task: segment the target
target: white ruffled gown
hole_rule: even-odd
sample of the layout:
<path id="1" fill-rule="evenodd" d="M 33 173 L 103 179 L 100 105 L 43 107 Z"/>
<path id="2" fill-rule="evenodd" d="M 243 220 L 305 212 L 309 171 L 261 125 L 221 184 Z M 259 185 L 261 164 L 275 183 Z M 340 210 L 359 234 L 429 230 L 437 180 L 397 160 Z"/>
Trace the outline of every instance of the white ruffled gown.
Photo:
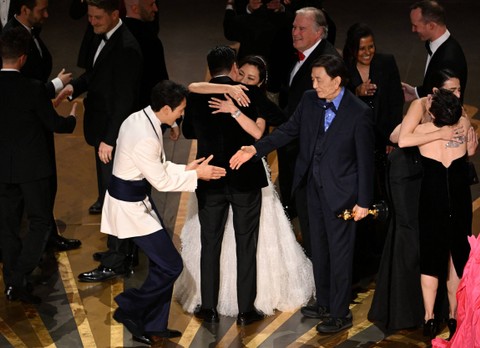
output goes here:
<path id="1" fill-rule="evenodd" d="M 268 178 L 268 186 L 262 189 L 262 203 L 258 242 L 257 247 L 257 294 L 255 302 L 256 309 L 268 315 L 273 315 L 275 310 L 286 311 L 293 311 L 307 303 L 314 293 L 314 281 L 311 261 L 306 257 L 302 248 L 297 242 L 291 225 L 285 213 L 276 191 L 270 179 L 268 168 L 264 160 Z M 201 246 L 197 199 L 193 193 L 189 199 L 187 218 L 181 233 L 182 248 L 181 253 L 184 263 L 184 270 L 175 284 L 174 295 L 186 312 L 192 313 L 201 302 L 200 273 L 200 256 Z M 220 277 L 219 298 L 217 310 L 221 315 L 234 316 L 238 315 L 236 277 L 236 261 L 235 241 L 232 217 L 232 210 L 230 209 L 225 229 L 220 260 Z"/>

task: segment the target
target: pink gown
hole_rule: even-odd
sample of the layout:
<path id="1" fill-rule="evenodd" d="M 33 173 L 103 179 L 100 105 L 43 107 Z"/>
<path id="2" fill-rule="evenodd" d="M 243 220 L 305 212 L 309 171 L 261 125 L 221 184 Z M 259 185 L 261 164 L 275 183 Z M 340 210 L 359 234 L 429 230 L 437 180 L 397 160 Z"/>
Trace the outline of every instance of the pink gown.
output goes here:
<path id="1" fill-rule="evenodd" d="M 468 238 L 471 249 L 468 261 L 465 266 L 463 275 L 457 291 L 457 299 L 458 303 L 457 314 L 457 329 L 455 334 L 449 342 L 440 338 L 435 338 L 432 342 L 432 348 L 480 348 L 480 237 L 470 236 Z"/>

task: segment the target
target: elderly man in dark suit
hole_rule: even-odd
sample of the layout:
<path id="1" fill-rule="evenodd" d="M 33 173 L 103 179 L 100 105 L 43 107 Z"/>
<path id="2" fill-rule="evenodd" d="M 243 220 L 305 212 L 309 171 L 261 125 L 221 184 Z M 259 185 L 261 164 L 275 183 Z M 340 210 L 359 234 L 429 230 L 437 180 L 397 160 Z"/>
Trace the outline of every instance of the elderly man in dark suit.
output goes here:
<path id="1" fill-rule="evenodd" d="M 425 42 L 427 53 L 427 60 L 424 77 L 422 85 L 415 87 L 402 82 L 406 102 L 414 99 L 423 97 L 431 93 L 434 86 L 432 79 L 435 73 L 443 69 L 449 69 L 455 72 L 459 78 L 462 90 L 461 100 L 463 101 L 466 87 L 468 70 L 465 55 L 460 45 L 451 35 L 446 26 L 445 19 L 445 10 L 437 1 L 429 0 L 425 0 L 414 3 L 411 7 L 410 18 L 413 32 L 417 33 L 420 39 Z"/>
<path id="2" fill-rule="evenodd" d="M 54 173 L 54 159 L 51 153 L 48 137 L 58 127 L 73 129 L 76 123 L 74 115 L 67 118 L 59 117 L 53 107 L 43 83 L 23 76 L 20 71 L 26 60 L 30 35 L 21 28 L 15 28 L 3 33 L 0 43 L 0 48 L 3 64 L 0 74 L 0 155 L 0 219 L 1 242 L 3 247 L 3 277 L 5 284 L 6 299 L 17 300 L 28 303 L 39 303 L 40 299 L 28 291 L 27 277 L 37 265 L 43 252 L 51 228 L 52 198 L 51 193 L 52 177 Z M 19 232 L 23 209 L 25 211 L 29 224 L 27 234 L 20 239 Z M 73 106 L 72 113 L 76 112 Z"/>
<path id="3" fill-rule="evenodd" d="M 113 151 L 120 126 L 126 117 L 137 109 L 139 97 L 140 81 L 142 70 L 142 55 L 138 43 L 119 17 L 119 0 L 87 0 L 89 20 L 96 35 L 90 46 L 86 71 L 66 87 L 66 93 L 76 97 L 84 92 L 88 92 L 84 100 L 85 111 L 84 118 L 84 133 L 87 143 L 94 147 L 97 171 L 98 199 L 89 209 L 90 213 L 101 213 L 104 197 L 112 172 Z M 119 241 L 115 236 L 108 236 L 108 252 L 102 255 L 100 266 L 92 271 L 79 274 L 79 281 L 92 282 L 101 281 L 123 275 L 127 272 L 126 262 L 126 256 L 131 253 L 131 243 L 127 241 Z"/>
<path id="4" fill-rule="evenodd" d="M 280 106 L 285 109 L 288 116 L 292 115 L 301 99 L 304 92 L 312 88 L 311 71 L 311 64 L 320 56 L 327 54 L 339 56 L 338 52 L 326 39 L 328 30 L 327 22 L 323 13 L 320 9 L 313 7 L 307 7 L 296 11 L 296 15 L 293 25 L 292 32 L 293 46 L 295 50 L 290 61 L 290 69 L 284 78 L 284 83 L 280 95 Z M 308 256 L 312 255 L 309 238 L 307 209 L 305 205 L 306 193 L 302 191 L 292 192 L 292 185 L 295 161 L 299 150 L 298 140 L 295 140 L 278 150 L 279 166 L 279 180 L 282 202 L 292 219 L 298 214 L 302 236 L 302 243 Z M 295 201 L 291 199 L 293 192 Z"/>
<path id="5" fill-rule="evenodd" d="M 307 201 L 311 241 L 312 259 L 316 289 L 316 303 L 302 308 L 302 315 L 323 320 L 317 327 L 319 333 L 334 333 L 352 326 L 352 316 L 348 306 L 351 300 L 352 266 L 356 226 L 355 222 L 365 217 L 373 198 L 373 161 L 374 143 L 373 120 L 371 109 L 345 88 L 347 71 L 341 58 L 334 56 L 324 55 L 314 62 L 311 74 L 314 90 L 306 92 L 295 112 L 288 121 L 279 127 L 271 134 L 250 146 L 243 146 L 230 161 L 231 168 L 236 169 L 253 156 L 260 157 L 296 138 L 300 139 L 300 150 L 295 165 L 293 188 L 305 186 L 307 193 Z M 336 217 L 338 213 L 347 208 L 353 208 L 354 220 L 344 221 Z"/>
<path id="6" fill-rule="evenodd" d="M 238 325 L 247 325 L 264 317 L 253 308 L 256 295 L 256 246 L 258 234 L 261 204 L 261 188 L 267 186 L 267 178 L 262 163 L 249 163 L 239 171 L 228 170 L 226 177 L 215 181 L 199 181 L 196 192 L 198 201 L 198 212 L 201 229 L 201 291 L 202 305 L 194 315 L 208 322 L 215 322 L 219 320 L 216 308 L 217 307 L 220 278 L 220 257 L 222 241 L 229 208 L 232 207 L 237 254 L 237 279 Z M 183 132 L 186 138 L 197 139 L 197 159 L 213 154 L 212 165 L 227 168 L 229 159 L 242 144 L 253 144 L 255 139 L 238 124 L 236 117 L 247 117 L 255 121 L 259 116 L 254 105 L 238 109 L 232 114 L 212 114 L 212 110 L 209 106 L 209 101 L 212 95 L 206 94 L 191 94 L 188 99 L 183 126 Z M 238 72 L 235 60 L 235 52 L 231 47 L 219 46 L 211 50 L 207 57 L 209 70 L 212 77 L 211 83 L 234 85 Z M 224 96 L 213 95 L 220 98 Z"/>

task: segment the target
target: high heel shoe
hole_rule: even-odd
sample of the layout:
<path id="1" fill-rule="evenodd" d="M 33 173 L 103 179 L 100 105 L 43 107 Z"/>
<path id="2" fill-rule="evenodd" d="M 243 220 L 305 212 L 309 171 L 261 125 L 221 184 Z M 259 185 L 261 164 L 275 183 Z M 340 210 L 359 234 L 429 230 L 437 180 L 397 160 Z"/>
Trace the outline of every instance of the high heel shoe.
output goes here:
<path id="1" fill-rule="evenodd" d="M 455 333 L 457 327 L 457 323 L 456 319 L 452 318 L 450 318 L 447 322 L 447 326 L 449 330 L 449 336 L 447 340 L 449 342 Z"/>
<path id="2" fill-rule="evenodd" d="M 430 339 L 434 339 L 436 337 L 438 329 L 438 322 L 434 319 L 429 319 L 428 321 L 424 323 L 423 334 L 423 335 L 432 338 Z"/>

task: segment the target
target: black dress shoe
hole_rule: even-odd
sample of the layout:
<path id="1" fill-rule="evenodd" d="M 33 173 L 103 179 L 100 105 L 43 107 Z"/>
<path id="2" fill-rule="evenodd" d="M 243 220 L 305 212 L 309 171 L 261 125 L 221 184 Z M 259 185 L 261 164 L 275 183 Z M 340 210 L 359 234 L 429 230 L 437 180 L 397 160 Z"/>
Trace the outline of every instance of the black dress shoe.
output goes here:
<path id="1" fill-rule="evenodd" d="M 40 297 L 33 295 L 27 291 L 27 289 L 20 287 L 8 286 L 5 292 L 5 294 L 6 298 L 10 301 L 14 301 L 18 300 L 24 303 L 31 304 L 38 304 L 42 303 Z"/>
<path id="2" fill-rule="evenodd" d="M 47 247 L 49 247 L 57 251 L 64 251 L 76 249 L 80 247 L 81 245 L 81 241 L 76 239 L 68 239 L 58 234 L 56 234 L 56 235 L 50 238 L 48 242 Z"/>
<path id="3" fill-rule="evenodd" d="M 92 254 L 92 258 L 93 256 L 94 261 L 101 262 L 103 256 L 107 253 L 109 252 L 107 251 L 103 251 L 101 252 L 96 252 Z"/>
<path id="4" fill-rule="evenodd" d="M 217 312 L 216 309 L 206 309 L 199 307 L 199 308 L 195 310 L 194 314 L 197 318 L 201 319 L 206 322 L 211 323 L 215 322 L 219 322 L 219 317 Z"/>
<path id="5" fill-rule="evenodd" d="M 448 341 L 450 341 L 454 335 L 456 331 L 457 325 L 457 320 L 453 318 L 449 318 L 447 322 L 447 326 L 449 330 L 449 336 L 447 340 Z"/>
<path id="6" fill-rule="evenodd" d="M 315 327 L 319 333 L 325 333 L 327 334 L 336 333 L 349 328 L 353 326 L 352 315 L 350 311 L 347 316 L 342 318 L 337 318 L 331 317 L 324 320 Z"/>
<path id="7" fill-rule="evenodd" d="M 113 319 L 114 319 L 118 322 L 123 324 L 130 332 L 135 337 L 139 337 L 143 335 L 143 326 L 141 322 L 132 318 L 121 309 L 117 308 L 114 313 L 113 315 Z"/>
<path id="8" fill-rule="evenodd" d="M 163 339 L 168 338 L 166 339 L 179 337 L 182 335 L 180 331 L 168 329 L 165 330 L 149 334 L 146 333 L 142 335 L 132 335 L 132 339 L 137 342 L 143 343 L 148 345 L 152 345 L 162 340 Z"/>
<path id="9" fill-rule="evenodd" d="M 256 321 L 259 321 L 264 319 L 264 315 L 254 310 L 247 312 L 239 313 L 237 319 L 237 325 L 239 325 L 243 326 L 248 325 Z"/>
<path id="10" fill-rule="evenodd" d="M 314 305 L 308 305 L 301 308 L 301 311 L 302 315 L 308 318 L 322 319 L 326 319 L 330 317 L 330 315 L 329 311 L 326 307 L 322 306 L 318 306 L 317 304 L 312 304 Z"/>
<path id="11" fill-rule="evenodd" d="M 82 273 L 78 276 L 79 282 L 100 282 L 115 278 L 127 274 L 124 272 L 119 272 L 107 267 L 100 265 L 99 267 L 91 271 Z"/>
<path id="12" fill-rule="evenodd" d="M 101 214 L 102 210 L 103 203 L 97 200 L 96 202 L 89 207 L 89 214 L 94 215 L 96 215 Z"/>
<path id="13" fill-rule="evenodd" d="M 436 336 L 438 332 L 438 323 L 436 319 L 429 319 L 428 321 L 424 323 L 423 331 L 423 335 L 432 339 L 434 339 Z"/>

